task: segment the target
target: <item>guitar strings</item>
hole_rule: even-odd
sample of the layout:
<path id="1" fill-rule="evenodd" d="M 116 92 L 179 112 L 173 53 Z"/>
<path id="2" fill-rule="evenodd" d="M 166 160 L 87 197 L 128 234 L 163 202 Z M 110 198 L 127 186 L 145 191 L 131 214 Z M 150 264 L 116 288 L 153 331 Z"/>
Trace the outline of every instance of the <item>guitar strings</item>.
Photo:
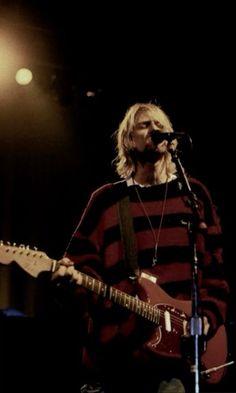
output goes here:
<path id="1" fill-rule="evenodd" d="M 96 279 L 90 277 L 85 274 L 80 272 L 82 276 L 82 280 L 84 281 L 84 286 L 88 289 L 93 291 L 96 293 L 100 294 L 101 293 L 105 298 L 107 293 L 110 295 L 110 290 L 115 291 L 120 294 L 123 299 L 124 295 L 127 303 L 127 297 L 128 295 L 128 299 L 134 299 L 137 304 L 137 300 L 132 296 L 123 292 L 116 288 L 110 286 Z M 152 310 L 156 313 L 159 313 L 160 317 L 164 318 L 164 317 L 166 310 L 163 311 L 162 309 L 155 308 L 155 305 L 151 305 L 142 300 L 138 300 L 138 301 L 146 307 L 147 307 L 149 312 Z M 177 326 L 182 326 L 183 322 L 187 320 L 186 318 L 181 318 L 170 313 L 171 320 L 175 322 Z M 94 289 L 94 284 L 91 284 L 91 279 L 93 283 L 94 283 L 98 290 L 98 292 L 97 293 Z"/>

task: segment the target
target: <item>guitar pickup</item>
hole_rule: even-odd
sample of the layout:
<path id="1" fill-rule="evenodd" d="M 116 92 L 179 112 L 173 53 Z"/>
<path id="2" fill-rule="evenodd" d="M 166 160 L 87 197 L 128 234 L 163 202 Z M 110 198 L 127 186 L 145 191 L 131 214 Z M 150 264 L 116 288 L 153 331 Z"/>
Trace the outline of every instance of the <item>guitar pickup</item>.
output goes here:
<path id="1" fill-rule="evenodd" d="M 170 312 L 166 310 L 164 312 L 165 329 L 167 332 L 171 332 L 171 323 Z"/>

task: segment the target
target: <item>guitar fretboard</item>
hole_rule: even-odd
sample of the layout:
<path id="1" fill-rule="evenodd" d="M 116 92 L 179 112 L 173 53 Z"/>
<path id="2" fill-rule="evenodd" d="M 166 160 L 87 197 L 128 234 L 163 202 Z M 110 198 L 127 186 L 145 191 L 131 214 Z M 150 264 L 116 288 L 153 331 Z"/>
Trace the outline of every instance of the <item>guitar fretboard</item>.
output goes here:
<path id="1" fill-rule="evenodd" d="M 81 285 L 95 293 L 105 298 L 107 298 L 123 307 L 128 309 L 154 323 L 159 324 L 160 318 L 160 310 L 149 304 L 133 296 L 127 294 L 113 287 L 106 284 L 83 273 L 80 273 L 82 278 L 82 283 Z"/>

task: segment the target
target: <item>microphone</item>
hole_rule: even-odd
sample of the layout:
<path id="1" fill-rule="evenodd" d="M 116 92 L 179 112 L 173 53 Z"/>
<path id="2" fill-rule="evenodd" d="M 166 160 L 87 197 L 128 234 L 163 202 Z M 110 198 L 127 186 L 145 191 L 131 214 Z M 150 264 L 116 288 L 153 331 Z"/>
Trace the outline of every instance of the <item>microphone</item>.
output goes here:
<path id="1" fill-rule="evenodd" d="M 164 141 L 165 140 L 169 143 L 170 143 L 175 139 L 177 139 L 182 137 L 186 134 L 178 132 L 161 132 L 157 130 L 152 130 L 150 133 L 150 135 L 151 139 L 154 144 L 158 144 Z"/>

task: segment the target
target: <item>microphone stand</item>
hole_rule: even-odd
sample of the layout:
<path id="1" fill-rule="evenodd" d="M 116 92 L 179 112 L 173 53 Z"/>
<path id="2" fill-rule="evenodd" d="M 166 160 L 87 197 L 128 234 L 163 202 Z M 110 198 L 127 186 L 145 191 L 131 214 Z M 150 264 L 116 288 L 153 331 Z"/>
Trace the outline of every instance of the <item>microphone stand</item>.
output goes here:
<path id="1" fill-rule="evenodd" d="M 205 223 L 203 223 L 200 217 L 198 209 L 198 204 L 196 195 L 192 192 L 191 188 L 176 150 L 168 149 L 172 157 L 172 161 L 176 164 L 177 171 L 181 180 L 183 186 L 188 194 L 188 203 L 192 210 L 193 214 L 193 220 L 188 223 L 188 227 L 192 257 L 192 315 L 190 321 L 190 334 L 194 339 L 194 350 L 192 360 L 191 368 L 191 372 L 194 373 L 194 383 L 195 393 L 199 393 L 199 382 L 200 378 L 199 363 L 199 338 L 202 334 L 202 320 L 199 314 L 199 299 L 198 276 L 198 262 L 196 246 L 196 231 L 200 228 L 205 229 Z"/>

